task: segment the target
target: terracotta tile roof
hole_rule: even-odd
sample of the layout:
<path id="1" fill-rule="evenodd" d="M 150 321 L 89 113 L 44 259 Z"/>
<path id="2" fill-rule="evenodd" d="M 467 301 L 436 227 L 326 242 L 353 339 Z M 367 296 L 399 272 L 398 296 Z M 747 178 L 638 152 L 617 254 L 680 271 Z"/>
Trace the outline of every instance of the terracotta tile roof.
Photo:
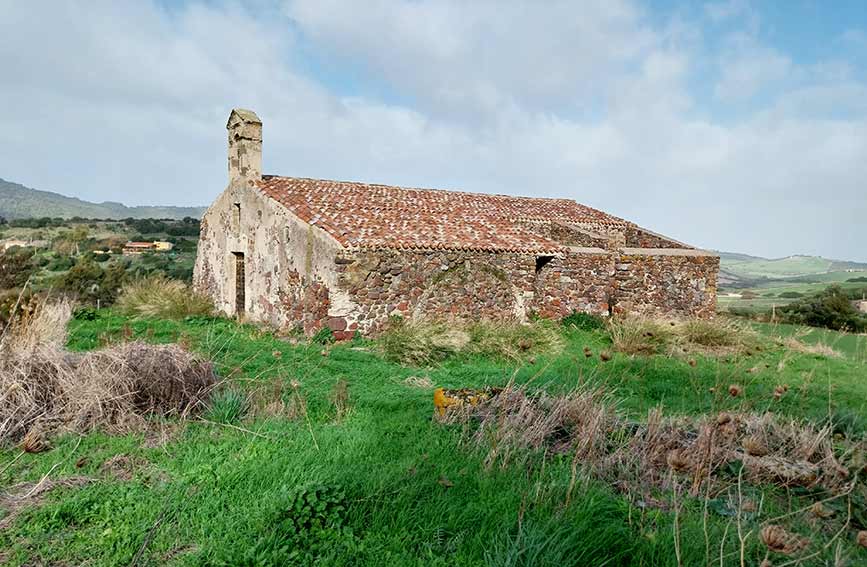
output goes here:
<path id="1" fill-rule="evenodd" d="M 521 197 L 426 189 L 407 188 L 374 184 L 271 176 L 265 176 L 256 184 L 264 194 L 280 203 L 304 221 L 324 229 L 347 248 L 439 249 L 524 252 L 564 252 L 566 248 L 554 241 L 534 233 L 525 226 L 519 226 L 515 221 L 550 221 L 576 224 L 597 229 L 624 228 L 627 222 L 571 200 Z"/>

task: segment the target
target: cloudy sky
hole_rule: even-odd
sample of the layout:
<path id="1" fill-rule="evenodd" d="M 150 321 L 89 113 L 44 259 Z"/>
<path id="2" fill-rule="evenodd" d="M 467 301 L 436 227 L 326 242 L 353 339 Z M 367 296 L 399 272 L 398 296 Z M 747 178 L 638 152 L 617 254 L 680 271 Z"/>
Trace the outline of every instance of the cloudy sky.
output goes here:
<path id="1" fill-rule="evenodd" d="M 233 105 L 254 109 L 264 121 L 264 172 L 270 173 L 576 199 L 698 246 L 770 256 L 804 253 L 867 261 L 867 3 L 863 0 L 728 0 L 704 2 L 605 0 L 535 2 L 436 0 L 308 0 L 229 2 L 213 0 L 62 1 L 0 0 L 0 178 L 95 201 L 112 200 L 132 204 L 208 204 L 226 184 L 224 121 Z"/>

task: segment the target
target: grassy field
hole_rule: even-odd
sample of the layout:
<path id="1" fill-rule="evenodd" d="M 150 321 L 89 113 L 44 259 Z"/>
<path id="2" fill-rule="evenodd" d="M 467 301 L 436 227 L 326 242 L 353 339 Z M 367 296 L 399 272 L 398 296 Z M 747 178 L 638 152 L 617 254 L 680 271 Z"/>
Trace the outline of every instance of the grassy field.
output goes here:
<path id="1" fill-rule="evenodd" d="M 759 564 L 767 553 L 757 534 L 763 522 L 784 516 L 792 529 L 809 536 L 811 557 L 800 565 L 831 565 L 838 554 L 842 565 L 867 565 L 867 551 L 855 545 L 853 528 L 867 522 L 861 501 L 847 530 L 841 507 L 834 518 L 819 520 L 800 509 L 809 502 L 806 491 L 744 485 L 746 497 L 761 504 L 757 511 L 734 518 L 730 504 L 740 487 L 736 473 L 726 493 L 714 495 L 708 508 L 701 499 L 657 491 L 651 496 L 595 479 L 591 463 L 583 463 L 572 493 L 571 454 L 531 454 L 504 467 L 484 465 L 484 452 L 466 442 L 463 427 L 432 421 L 432 387 L 502 386 L 511 380 L 554 394 L 589 385 L 604 387 L 623 414 L 640 421 L 656 408 L 673 415 L 691 416 L 748 410 L 831 424 L 843 437 L 862 437 L 867 429 L 867 391 L 863 347 L 833 333 L 813 334 L 804 340 L 832 342 L 843 356 L 831 357 L 792 352 L 769 341 L 767 347 L 727 356 L 627 356 L 615 352 L 607 363 L 598 356 L 612 347 L 603 331 L 562 330 L 563 352 L 511 361 L 481 356 L 454 356 L 431 368 L 412 368 L 385 361 L 374 343 L 360 341 L 331 346 L 286 340 L 256 328 L 220 319 L 195 318 L 185 321 L 131 320 L 103 311 L 97 320 L 72 322 L 69 348 L 78 351 L 99 348 L 103 343 L 137 337 L 156 342 L 180 342 L 216 361 L 219 372 L 250 408 L 242 420 L 221 419 L 215 410 L 183 425 L 169 421 L 141 434 L 110 436 L 100 433 L 59 438 L 49 452 L 28 455 L 12 448 L 0 451 L 0 487 L 47 479 L 81 478 L 81 485 L 57 488 L 0 532 L 0 560 L 8 564 L 143 565 L 576 565 L 713 565 Z M 253 410 L 259 399 L 303 402 L 304 413 L 273 415 Z M 792 335 L 794 329 L 762 326 L 767 335 Z M 739 398 L 726 394 L 732 383 L 744 388 Z M 784 383 L 789 393 L 777 400 L 773 390 Z"/>
<path id="2" fill-rule="evenodd" d="M 799 298 L 784 295 L 793 292 L 805 296 L 818 293 L 825 289 L 831 284 L 835 284 L 846 290 L 863 290 L 867 294 L 867 282 L 847 282 L 846 280 L 858 274 L 836 272 L 832 274 L 827 274 L 823 277 L 816 277 L 822 281 L 811 281 L 807 282 L 796 280 L 782 281 L 776 280 L 754 285 L 750 287 L 734 289 L 722 288 L 718 296 L 718 307 L 720 311 L 729 311 L 732 307 L 753 312 L 770 312 L 772 308 L 789 304 Z"/>
<path id="3" fill-rule="evenodd" d="M 831 273 L 846 273 L 846 269 L 862 270 L 860 273 L 850 273 L 854 276 L 863 275 L 867 268 L 867 264 L 834 260 L 815 256 L 794 255 L 782 258 L 771 259 L 735 254 L 723 253 L 721 253 L 721 269 L 745 279 L 773 279 L 812 276 Z"/>

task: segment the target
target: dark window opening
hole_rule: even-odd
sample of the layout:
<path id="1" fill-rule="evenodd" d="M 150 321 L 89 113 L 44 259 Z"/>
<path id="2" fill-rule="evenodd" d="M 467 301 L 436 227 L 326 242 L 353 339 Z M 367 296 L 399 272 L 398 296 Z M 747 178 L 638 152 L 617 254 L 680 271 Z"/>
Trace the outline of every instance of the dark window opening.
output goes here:
<path id="1" fill-rule="evenodd" d="M 242 315 L 245 311 L 245 261 L 244 254 L 239 252 L 233 253 L 235 261 L 235 311 L 236 315 Z"/>
<path id="2" fill-rule="evenodd" d="M 236 233 L 240 233 L 241 221 L 241 203 L 235 203 L 233 207 L 233 227 Z"/>
<path id="3" fill-rule="evenodd" d="M 542 269 L 554 259 L 554 256 L 536 256 L 536 263 L 535 270 L 537 274 L 541 272 Z"/>

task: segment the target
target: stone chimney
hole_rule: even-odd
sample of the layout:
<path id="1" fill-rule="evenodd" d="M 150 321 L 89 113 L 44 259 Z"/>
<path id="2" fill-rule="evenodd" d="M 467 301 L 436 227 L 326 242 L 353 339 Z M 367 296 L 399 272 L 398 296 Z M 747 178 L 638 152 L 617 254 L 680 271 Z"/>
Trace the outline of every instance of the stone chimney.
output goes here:
<path id="1" fill-rule="evenodd" d="M 236 108 L 232 110 L 227 123 L 228 137 L 228 161 L 229 183 L 242 179 L 251 180 L 261 179 L 262 125 L 261 121 L 254 111 Z"/>

